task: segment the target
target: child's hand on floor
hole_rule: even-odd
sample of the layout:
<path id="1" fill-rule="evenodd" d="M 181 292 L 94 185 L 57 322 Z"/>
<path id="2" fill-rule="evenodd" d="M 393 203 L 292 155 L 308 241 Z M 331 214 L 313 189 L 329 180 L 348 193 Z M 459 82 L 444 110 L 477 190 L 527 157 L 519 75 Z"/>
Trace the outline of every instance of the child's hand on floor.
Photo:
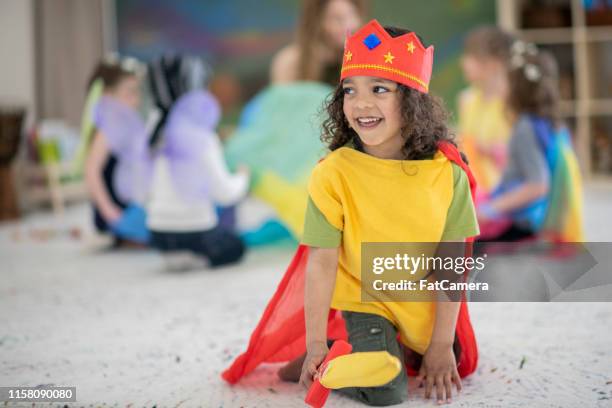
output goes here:
<path id="1" fill-rule="evenodd" d="M 438 404 L 442 404 L 446 400 L 447 404 L 451 402 L 452 392 L 452 383 L 456 385 L 457 391 L 461 391 L 462 387 L 460 377 L 457 370 L 455 355 L 453 351 L 452 345 L 443 345 L 432 342 L 423 357 L 423 361 L 417 379 L 421 384 L 425 383 L 425 399 L 431 398 L 432 391 L 435 387 Z"/>
<path id="2" fill-rule="evenodd" d="M 307 389 L 309 389 L 313 382 L 315 376 L 319 375 L 318 370 L 319 367 L 329 352 L 329 349 L 326 342 L 318 342 L 308 347 L 307 354 L 303 364 L 300 379 L 300 383 Z"/>

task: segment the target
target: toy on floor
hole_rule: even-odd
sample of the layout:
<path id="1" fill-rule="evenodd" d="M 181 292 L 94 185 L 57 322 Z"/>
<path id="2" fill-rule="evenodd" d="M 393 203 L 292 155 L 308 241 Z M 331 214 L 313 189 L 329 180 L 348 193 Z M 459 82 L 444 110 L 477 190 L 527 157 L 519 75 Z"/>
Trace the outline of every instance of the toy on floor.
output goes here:
<path id="1" fill-rule="evenodd" d="M 323 378 L 315 378 L 306 396 L 305 401 L 307 404 L 315 408 L 319 408 L 324 405 L 329 395 L 331 387 L 327 383 L 327 386 L 322 385 L 321 380 Z M 345 341 L 340 340 L 335 341 L 326 357 L 320 367 L 320 371 L 325 371 L 330 361 L 341 356 L 349 354 L 352 350 L 352 346 Z"/>

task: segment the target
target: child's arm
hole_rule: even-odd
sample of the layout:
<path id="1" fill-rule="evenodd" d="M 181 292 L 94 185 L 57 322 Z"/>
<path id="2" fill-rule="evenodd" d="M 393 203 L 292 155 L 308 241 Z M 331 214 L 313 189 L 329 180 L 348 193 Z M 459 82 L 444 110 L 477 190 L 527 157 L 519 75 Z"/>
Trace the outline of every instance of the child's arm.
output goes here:
<path id="1" fill-rule="evenodd" d="M 446 399 L 450 403 L 452 395 L 452 386 L 454 382 L 459 392 L 462 388 L 460 377 L 458 373 L 455 355 L 453 349 L 457 320 L 460 306 L 460 302 L 451 301 L 446 293 L 440 290 L 436 292 L 437 300 L 435 321 L 430 344 L 424 356 L 417 380 L 425 382 L 425 398 L 429 399 L 434 388 L 435 388 L 438 403 L 442 403 Z M 449 257 L 463 257 L 465 253 L 465 248 L 461 241 L 444 241 L 453 243 L 447 245 L 441 244 L 436 256 L 444 258 Z"/>
<path id="2" fill-rule="evenodd" d="M 203 160 L 206 174 L 210 177 L 212 197 L 217 204 L 224 205 L 232 205 L 245 196 L 248 190 L 250 178 L 250 171 L 245 167 L 238 167 L 236 174 L 231 174 L 228 170 L 223 154 L 223 150 L 221 144 L 215 134 L 215 137 L 204 154 Z"/>
<path id="3" fill-rule="evenodd" d="M 514 129 L 509 146 L 509 153 L 514 160 L 524 182 L 520 186 L 500 195 L 482 209 L 481 214 L 485 218 L 493 218 L 499 213 L 506 213 L 523 207 L 543 197 L 548 193 L 550 184 L 550 172 L 544 155 L 537 141 L 537 137 L 529 120 L 524 118 L 519 120 Z"/>
<path id="4" fill-rule="evenodd" d="M 90 150 L 86 161 L 85 176 L 86 183 L 95 204 L 106 221 L 111 222 L 117 221 L 121 217 L 122 211 L 118 206 L 114 204 L 106 189 L 102 176 L 107 159 L 109 155 L 109 148 L 103 135 L 97 132 L 94 136 Z"/>
<path id="5" fill-rule="evenodd" d="M 452 385 L 454 382 L 459 392 L 461 389 L 461 381 L 457 369 L 456 361 L 453 349 L 453 345 L 456 325 L 460 304 L 459 302 L 444 301 L 438 301 L 436 305 L 436 317 L 431 342 L 424 356 L 418 378 L 419 382 L 425 379 L 425 398 L 429 399 L 434 388 L 435 388 L 438 403 L 443 402 L 445 393 L 447 402 L 451 402 L 452 392 Z"/>
<path id="6" fill-rule="evenodd" d="M 293 45 L 289 45 L 282 49 L 274 56 L 270 69 L 270 80 L 272 84 L 283 83 L 288 83 L 297 80 L 296 74 L 297 72 L 298 52 L 297 47 Z"/>
<path id="7" fill-rule="evenodd" d="M 494 200 L 490 204 L 492 209 L 500 213 L 506 213 L 518 209 L 543 197 L 548 193 L 549 187 L 547 183 L 543 182 L 526 182 L 521 186 L 502 195 Z"/>
<path id="8" fill-rule="evenodd" d="M 305 291 L 305 310 L 307 355 L 302 368 L 300 383 L 309 388 L 317 371 L 318 367 L 325 357 L 329 350 L 327 344 L 327 325 L 332 296 L 335 285 L 339 249 L 335 248 L 320 248 L 310 247 L 306 274 Z"/>

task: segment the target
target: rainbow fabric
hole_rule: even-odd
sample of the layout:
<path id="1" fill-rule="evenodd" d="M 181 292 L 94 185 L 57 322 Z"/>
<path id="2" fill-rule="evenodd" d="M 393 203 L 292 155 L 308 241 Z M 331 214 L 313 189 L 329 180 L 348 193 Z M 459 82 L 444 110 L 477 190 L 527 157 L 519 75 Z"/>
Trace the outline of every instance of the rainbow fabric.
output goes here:
<path id="1" fill-rule="evenodd" d="M 549 205 L 542 229 L 544 236 L 554 241 L 567 242 L 584 242 L 583 220 L 582 216 L 583 208 L 583 200 L 581 175 L 576 156 L 572 146 L 570 134 L 567 128 L 554 129 L 549 121 L 532 115 L 530 119 L 534 128 L 539 144 L 545 153 L 551 174 L 551 183 L 549 195 Z"/>

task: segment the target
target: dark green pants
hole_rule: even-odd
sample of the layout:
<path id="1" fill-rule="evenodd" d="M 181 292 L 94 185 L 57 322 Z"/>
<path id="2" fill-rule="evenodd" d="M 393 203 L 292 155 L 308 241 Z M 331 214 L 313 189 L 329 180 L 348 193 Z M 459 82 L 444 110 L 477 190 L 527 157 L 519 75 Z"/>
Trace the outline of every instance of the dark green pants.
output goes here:
<path id="1" fill-rule="evenodd" d="M 386 351 L 395 356 L 402 362 L 402 370 L 398 376 L 386 385 L 375 387 L 355 387 L 340 389 L 339 391 L 372 406 L 385 406 L 399 404 L 407 398 L 407 377 L 402 349 L 397 340 L 397 329 L 386 319 L 378 315 L 354 312 L 343 312 L 350 344 L 353 348 L 353 352 Z"/>

